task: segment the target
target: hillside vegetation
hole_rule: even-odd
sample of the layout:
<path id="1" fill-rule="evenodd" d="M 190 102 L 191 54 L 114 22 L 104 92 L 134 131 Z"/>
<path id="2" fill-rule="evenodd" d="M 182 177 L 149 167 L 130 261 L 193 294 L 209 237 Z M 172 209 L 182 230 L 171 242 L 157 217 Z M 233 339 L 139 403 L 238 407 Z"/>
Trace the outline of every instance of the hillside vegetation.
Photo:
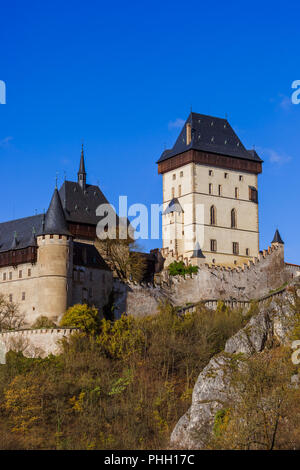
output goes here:
<path id="1" fill-rule="evenodd" d="M 103 320 L 97 329 L 93 320 L 91 329 L 73 336 L 70 341 L 63 344 L 63 351 L 60 356 L 34 359 L 25 358 L 22 353 L 8 352 L 6 365 L 0 365 L 0 449 L 159 449 L 168 447 L 170 434 L 177 421 L 189 406 L 193 387 L 199 373 L 214 354 L 222 350 L 227 339 L 244 325 L 246 320 L 239 311 L 231 312 L 221 304 L 216 312 L 200 308 L 197 312 L 179 317 L 172 306 L 162 305 L 158 314 L 140 319 L 128 316 L 114 322 Z M 63 323 L 75 321 L 74 312 L 68 311 Z M 84 325 L 90 324 L 84 316 Z"/>
<path id="2" fill-rule="evenodd" d="M 0 449 L 150 449 L 170 449 L 170 436 L 175 426 L 191 405 L 193 389 L 198 377 L 198 382 L 211 361 L 217 366 L 220 357 L 229 365 L 232 376 L 228 401 L 215 413 L 213 431 L 205 446 L 211 449 L 296 449 L 300 449 L 300 396 L 296 381 L 299 367 L 291 362 L 291 350 L 270 336 L 265 342 L 264 351 L 251 355 L 222 353 L 228 339 L 235 335 L 235 343 L 242 344 L 239 337 L 251 336 L 253 328 L 262 322 L 262 314 L 255 303 L 245 317 L 239 310 L 231 311 L 220 302 L 216 312 L 200 307 L 195 313 L 179 316 L 176 310 L 168 304 L 161 305 L 158 314 L 142 318 L 124 316 L 114 322 L 103 320 L 99 322 L 93 308 L 75 306 L 66 312 L 61 324 L 79 326 L 82 330 L 63 343 L 61 356 L 31 359 L 12 351 L 7 354 L 7 363 L 0 366 Z M 300 300 L 296 294 L 292 307 L 293 316 L 292 339 L 300 339 Z M 206 374 L 211 383 L 218 382 L 218 368 Z M 256 330 L 256 337 L 264 333 Z"/>

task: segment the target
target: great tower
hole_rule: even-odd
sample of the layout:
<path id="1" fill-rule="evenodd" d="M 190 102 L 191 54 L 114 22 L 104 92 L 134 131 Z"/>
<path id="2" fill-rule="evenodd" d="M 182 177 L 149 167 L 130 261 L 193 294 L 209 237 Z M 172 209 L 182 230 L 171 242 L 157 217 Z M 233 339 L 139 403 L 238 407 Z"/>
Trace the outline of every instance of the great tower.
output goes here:
<path id="1" fill-rule="evenodd" d="M 167 264 L 173 259 L 180 259 L 194 264 L 209 263 L 231 266 L 241 264 L 259 254 L 258 184 L 258 176 L 262 171 L 262 161 L 255 151 L 246 149 L 226 119 L 217 118 L 191 112 L 172 149 L 165 150 L 158 161 L 158 171 L 163 177 L 163 214 L 162 219 L 163 241 L 163 253 L 167 259 Z"/>

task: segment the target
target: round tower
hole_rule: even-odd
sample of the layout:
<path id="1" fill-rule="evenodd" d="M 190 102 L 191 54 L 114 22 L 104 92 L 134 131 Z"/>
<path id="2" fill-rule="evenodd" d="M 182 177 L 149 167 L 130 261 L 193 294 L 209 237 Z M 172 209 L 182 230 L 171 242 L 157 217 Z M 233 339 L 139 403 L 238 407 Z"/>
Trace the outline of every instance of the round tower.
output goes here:
<path id="1" fill-rule="evenodd" d="M 63 209 L 57 188 L 56 187 L 53 196 L 47 212 L 44 218 L 42 230 L 37 236 L 38 256 L 37 261 L 39 269 L 39 315 L 44 315 L 56 322 L 66 310 L 70 303 L 71 295 L 72 280 L 73 244 L 72 237 L 68 229 Z"/>

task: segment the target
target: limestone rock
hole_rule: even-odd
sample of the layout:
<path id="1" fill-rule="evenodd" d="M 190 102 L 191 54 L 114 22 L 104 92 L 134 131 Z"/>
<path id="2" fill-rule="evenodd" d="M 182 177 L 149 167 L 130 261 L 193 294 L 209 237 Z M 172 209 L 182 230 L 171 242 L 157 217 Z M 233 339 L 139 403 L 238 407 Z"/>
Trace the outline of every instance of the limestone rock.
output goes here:
<path id="1" fill-rule="evenodd" d="M 171 437 L 171 445 L 174 447 L 189 449 L 200 449 L 204 447 L 213 427 L 216 412 L 224 407 L 228 396 L 230 381 L 230 374 L 229 374 L 231 359 L 225 355 L 220 355 L 212 358 L 209 363 L 200 374 L 194 388 L 192 399 L 192 405 L 185 415 L 181 417 L 173 431 Z"/>
<path id="2" fill-rule="evenodd" d="M 248 356 L 262 351 L 274 343 L 289 344 L 291 323 L 289 320 L 292 314 L 290 306 L 293 295 L 287 292 L 281 302 L 273 301 L 269 304 L 265 305 L 259 313 L 249 321 L 247 325 L 227 341 L 225 347 L 225 352 L 212 358 L 209 363 L 200 374 L 194 388 L 191 406 L 186 414 L 178 421 L 171 435 L 171 444 L 173 448 L 196 449 L 204 449 L 212 431 L 216 412 L 226 406 L 226 402 L 233 392 L 230 388 L 230 372 L 232 368 L 232 359 L 239 368 L 242 363 L 237 355 L 242 353 Z M 300 379 L 294 378 L 294 383 Z"/>

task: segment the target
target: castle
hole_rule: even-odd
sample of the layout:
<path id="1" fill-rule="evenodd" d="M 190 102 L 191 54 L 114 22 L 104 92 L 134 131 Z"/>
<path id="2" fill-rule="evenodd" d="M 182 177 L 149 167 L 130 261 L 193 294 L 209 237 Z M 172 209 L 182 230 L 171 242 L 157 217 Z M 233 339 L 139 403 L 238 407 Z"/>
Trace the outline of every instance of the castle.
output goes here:
<path id="1" fill-rule="evenodd" d="M 300 273 L 300 267 L 284 262 L 284 244 L 277 230 L 269 250 L 261 252 L 259 248 L 258 193 L 258 176 L 262 171 L 262 161 L 254 150 L 246 150 L 227 120 L 191 112 L 172 149 L 164 151 L 158 161 L 158 171 L 163 177 L 162 250 L 153 250 L 148 254 L 144 254 L 148 269 L 144 279 L 152 282 L 151 286 L 138 286 L 116 280 L 109 266 L 109 259 L 103 258 L 95 245 L 97 224 L 102 219 L 95 214 L 98 206 L 109 203 L 99 187 L 87 184 L 83 148 L 81 154 L 77 181 L 65 181 L 59 190 L 55 188 L 47 213 L 0 223 L 0 293 L 19 306 L 20 311 L 24 314 L 27 326 L 33 326 L 37 317 L 46 316 L 57 324 L 68 307 L 78 303 L 86 303 L 97 306 L 101 314 L 113 291 L 115 295 L 114 301 L 116 317 L 126 312 L 136 315 L 154 313 L 161 296 L 166 296 L 174 305 L 183 306 L 186 302 L 195 303 L 200 300 L 231 299 L 247 300 L 261 296 L 281 286 Z M 189 279 L 169 279 L 166 267 L 175 260 L 199 266 L 198 275 Z M 165 284 L 167 292 L 161 287 Z"/>
<path id="2" fill-rule="evenodd" d="M 78 303 L 86 303 L 94 305 L 101 311 L 108 300 L 112 287 L 112 273 L 94 245 L 97 224 L 100 218 L 96 216 L 96 208 L 107 201 L 99 187 L 87 184 L 83 149 L 82 148 L 77 182 L 65 181 L 59 191 L 55 188 L 47 213 L 1 223 L 0 227 L 0 293 L 6 296 L 10 301 L 18 304 L 20 312 L 24 314 L 27 325 L 32 325 L 38 317 L 45 316 L 57 323 L 69 306 Z"/>
<path id="3" fill-rule="evenodd" d="M 158 161 L 158 171 L 163 177 L 163 203 L 164 211 L 162 217 L 163 254 L 167 260 L 167 264 L 174 259 L 197 265 L 206 263 L 230 266 L 240 265 L 259 255 L 258 185 L 258 176 L 262 171 L 262 161 L 255 150 L 247 150 L 235 133 L 227 120 L 191 112 L 184 125 L 172 149 L 165 150 Z"/>

